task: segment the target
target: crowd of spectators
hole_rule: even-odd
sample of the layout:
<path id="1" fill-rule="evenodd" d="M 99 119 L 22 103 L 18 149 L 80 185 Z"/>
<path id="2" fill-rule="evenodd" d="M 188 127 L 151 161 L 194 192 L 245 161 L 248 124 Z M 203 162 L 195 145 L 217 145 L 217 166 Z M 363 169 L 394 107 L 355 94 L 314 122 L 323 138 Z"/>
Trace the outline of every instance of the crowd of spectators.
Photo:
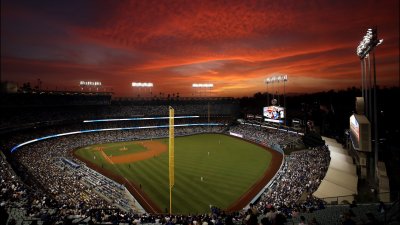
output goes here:
<path id="1" fill-rule="evenodd" d="M 24 198 L 26 197 L 26 189 L 24 186 L 22 181 L 20 181 L 19 177 L 15 174 L 6 160 L 5 156 L 0 152 L 0 178 L 1 184 L 0 182 L 1 196 L 1 203 L 0 203 L 2 206 L 6 204 L 6 200 L 10 202 L 18 202 Z"/>
<path id="2" fill-rule="evenodd" d="M 107 105 L 95 106 L 97 105 L 75 106 L 58 106 L 16 107 L 2 107 L 0 119 L 0 129 L 8 128 L 6 129 L 28 126 L 36 126 L 41 123 L 60 123 L 66 121 L 79 121 L 91 119 L 122 118 L 137 117 L 160 116 L 165 116 L 169 115 L 169 106 L 175 107 L 175 115 L 197 115 L 204 116 L 209 114 L 213 116 L 232 115 L 237 112 L 237 103 L 230 101 L 213 101 L 208 104 L 201 102 L 191 101 L 188 103 L 183 101 L 171 103 L 169 102 L 157 102 L 153 103 L 151 102 L 140 103 L 132 102 L 129 104 L 120 104 L 114 103 Z"/>
<path id="3" fill-rule="evenodd" d="M 107 122 L 93 123 L 82 123 L 74 127 L 75 130 L 83 130 L 100 129 L 104 128 L 127 127 L 135 127 L 158 126 L 165 126 L 169 124 L 169 120 L 166 118 L 162 119 L 150 120 L 142 120 L 120 121 Z M 227 124 L 231 121 L 231 117 L 227 117 L 221 116 L 223 117 L 210 117 L 210 120 L 208 117 L 188 118 L 175 118 L 174 123 L 175 125 L 182 124 L 189 124 L 208 123 L 208 122 L 212 123 Z"/>
<path id="4" fill-rule="evenodd" d="M 107 202 L 112 203 L 117 207 L 125 211 L 129 211 L 133 206 L 136 210 L 137 206 L 133 203 L 136 203 L 128 201 L 130 200 L 124 195 L 127 194 L 126 190 L 123 185 L 116 182 L 110 179 L 87 167 L 84 164 L 75 162 L 65 158 L 60 158 L 59 165 L 66 175 L 67 176 L 74 177 L 85 185 L 91 190 L 93 190 L 101 195 L 105 198 Z M 82 201 L 80 204 L 84 204 Z M 85 199 L 88 197 L 84 197 Z"/>
<path id="5" fill-rule="evenodd" d="M 271 184 L 247 210 L 231 213 L 227 213 L 216 207 L 210 207 L 210 213 L 195 215 L 168 215 L 141 213 L 139 208 L 132 207 L 133 203 L 127 196 L 123 186 L 87 167 L 79 160 L 71 158 L 71 150 L 83 146 L 102 143 L 168 137 L 168 128 L 113 131 L 80 134 L 44 140 L 24 146 L 9 158 L 9 163 L 0 151 L 0 224 L 14 223 L 7 218 L 14 216 L 13 210 L 22 210 L 24 218 L 41 221 L 47 224 L 69 224 L 72 220 L 79 221 L 84 219 L 86 223 L 135 223 L 212 225 L 217 224 L 258 224 L 257 220 L 261 218 L 261 224 L 283 224 L 286 218 L 296 217 L 300 212 L 311 212 L 324 207 L 323 201 L 313 197 L 312 193 L 317 189 L 327 170 L 329 163 L 329 152 L 326 146 L 313 149 L 295 152 L 286 156 L 282 167 Z M 231 116 L 238 112 L 238 103 L 231 99 L 204 101 L 188 100 L 112 101 L 107 96 L 92 97 L 90 101 L 86 98 L 81 99 L 74 97 L 72 103 L 62 104 L 45 104 L 35 105 L 30 101 L 25 102 L 28 106 L 12 104 L 2 104 L 0 120 L 0 132 L 10 132 L 0 139 L 0 150 L 6 152 L 19 143 L 49 135 L 74 131 L 105 128 L 166 125 L 169 120 L 157 120 L 91 123 L 80 123 L 86 119 L 94 119 L 167 116 L 169 106 L 175 107 L 175 115 L 199 115 L 201 118 L 181 119 L 175 120 L 175 124 L 216 122 L 229 125 Z M 243 135 L 243 138 L 282 152 L 288 147 L 301 141 L 299 134 L 245 124 L 230 127 L 229 132 Z M 227 126 L 194 126 L 175 128 L 175 135 L 180 136 L 207 132 L 218 133 L 227 133 Z M 19 133 L 11 133 L 10 128 L 19 130 Z M 77 167 L 71 165 L 68 161 L 76 163 Z M 21 127 L 32 129 L 22 131 Z M 211 116 L 211 121 L 207 116 L 208 112 Z"/>
<path id="6" fill-rule="evenodd" d="M 23 171 L 37 181 L 53 199 L 65 206 L 75 206 L 80 205 L 105 207 L 107 206 L 106 202 L 101 199 L 94 190 L 89 188 L 80 181 L 80 174 L 76 173 L 72 173 L 65 168 L 60 162 L 60 157 L 68 157 L 68 151 L 85 142 L 79 142 L 80 137 L 76 136 L 74 137 L 63 137 L 56 139 L 50 139 L 47 141 L 37 142 L 22 148 L 13 155 L 13 158 L 21 164 L 20 170 Z M 86 136 L 90 138 L 88 134 Z"/>
<path id="7" fill-rule="evenodd" d="M 294 152 L 286 156 L 282 167 L 272 183 L 254 204 L 250 204 L 250 209 L 231 213 L 227 213 L 216 207 L 210 207 L 210 213 L 193 215 L 172 215 L 143 213 L 129 209 L 132 205 L 123 192 L 123 186 L 86 167 L 82 162 L 71 158 L 70 151 L 75 148 L 100 143 L 162 137 L 168 136 L 168 129 L 164 128 L 153 129 L 114 131 L 81 134 L 45 140 L 25 146 L 12 155 L 13 161 L 7 162 L 4 156 L 0 153 L 0 178 L 1 182 L 0 209 L 1 223 L 18 224 L 15 220 L 15 210 L 20 210 L 23 214 L 22 220 L 29 221 L 39 221 L 44 224 L 69 224 L 76 222 L 91 224 L 96 223 L 103 223 L 116 224 L 120 223 L 137 224 L 191 224 L 195 225 L 234 224 L 285 224 L 286 219 L 292 218 L 305 223 L 304 212 L 312 212 L 325 207 L 322 201 L 313 197 L 312 193 L 317 189 L 326 172 L 329 162 L 329 152 L 326 146 L 312 149 Z M 280 147 L 289 140 L 296 140 L 296 135 L 283 132 L 245 125 L 231 126 L 229 131 L 242 134 L 244 138 L 271 147 Z M 181 127 L 174 130 L 177 136 L 208 132 L 222 133 L 227 132 L 226 126 L 199 127 Z M 21 137 L 15 136 L 2 143 L 17 143 L 21 140 L 33 138 L 27 133 Z M 46 132 L 59 133 L 68 128 L 49 128 Z M 318 224 L 314 218 L 308 220 L 309 224 Z M 1 149 L 10 149 L 4 145 L 1 145 Z M 9 163 L 13 164 L 13 170 Z"/>
<path id="8" fill-rule="evenodd" d="M 13 133 L 3 135 L 4 138 L 0 139 L 0 145 L 5 149 L 10 149 L 19 144 L 30 140 L 44 137 L 58 134 L 86 130 L 113 128 L 143 127 L 150 127 L 163 125 L 164 126 L 169 124 L 168 119 L 164 119 L 160 120 L 149 120 L 127 121 L 106 122 L 92 123 L 81 123 L 83 122 L 54 126 L 56 125 L 28 129 L 22 131 L 18 131 L 18 136 Z M 216 123 L 226 125 L 230 123 L 231 117 L 210 117 L 209 122 L 207 117 L 198 117 L 200 118 L 182 119 L 175 119 L 175 125 L 183 124 L 212 123 Z M 115 136 L 113 140 L 128 140 L 132 137 L 136 139 L 141 139 L 146 138 L 146 135 L 142 135 L 143 132 L 135 132 L 133 130 L 121 130 L 113 132 L 109 132 L 109 134 Z M 158 134 L 153 132 L 161 132 L 149 128 L 147 133 L 153 136 L 157 136 Z M 211 131 L 213 126 L 205 126 Z M 104 142 L 108 142 L 105 138 Z"/>
<path id="9" fill-rule="evenodd" d="M 0 186 L 1 190 L 0 197 L 0 220 L 1 224 L 5 224 L 10 217 L 8 211 L 13 208 L 23 208 L 25 216 L 35 216 L 39 212 L 47 208 L 54 207 L 55 203 L 52 199 L 47 197 L 47 196 L 40 188 L 36 188 L 25 184 L 10 166 L 5 157 L 1 152 L 0 154 L 0 179 L 1 181 Z M 13 220 L 15 222 L 14 218 L 11 218 L 11 225 Z"/>
<path id="10" fill-rule="evenodd" d="M 275 223 L 277 218 L 281 220 L 278 214 L 281 213 L 289 218 L 296 215 L 301 211 L 311 211 L 323 208 L 324 205 L 322 201 L 312 196 L 312 193 L 316 191 L 325 175 L 329 165 L 330 159 L 330 155 L 327 146 L 323 146 L 315 149 L 295 152 L 285 157 L 284 164 L 272 183 L 261 196 L 250 212 L 263 212 L 265 215 L 265 221 L 269 223 Z M 242 135 L 244 138 L 279 151 L 281 151 L 285 148 L 287 143 L 297 142 L 300 138 L 299 135 L 282 131 L 244 124 L 241 124 L 230 128 L 229 132 L 231 132 Z"/>
<path id="11" fill-rule="evenodd" d="M 271 129 L 263 127 L 244 124 L 240 124 L 230 128 L 230 132 L 238 134 L 243 135 L 244 138 L 260 144 L 280 151 L 286 149 L 290 144 L 295 143 L 301 142 L 301 139 L 299 135 L 295 133 L 285 132 L 287 131 L 281 131 L 277 129 Z"/>
<path id="12" fill-rule="evenodd" d="M 101 143 L 163 137 L 168 137 L 168 129 L 164 128 L 153 129 L 114 131 L 81 134 L 38 142 L 22 147 L 13 156 L 23 167 L 17 167 L 37 182 L 49 197 L 40 198 L 50 199 L 62 209 L 69 209 L 68 213 L 74 214 L 78 218 L 87 216 L 88 212 L 82 209 L 100 208 L 111 209 L 116 207 L 123 208 L 128 208 L 129 203 L 121 198 L 120 186 L 97 174 L 78 162 L 82 166 L 77 169 L 72 169 L 59 158 L 70 158 L 70 150 L 83 146 Z M 219 222 L 226 223 L 225 219 L 235 222 L 251 221 L 252 216 L 261 214 L 280 214 L 291 217 L 297 210 L 314 209 L 317 201 L 311 197 L 311 193 L 316 190 L 326 171 L 329 161 L 329 154 L 326 148 L 294 153 L 286 157 L 284 167 L 279 173 L 276 180 L 270 188 L 263 194 L 258 202 L 252 206 L 250 211 L 238 212 L 227 217 L 221 210 L 214 210 L 213 216 L 205 215 L 199 215 L 192 218 L 175 216 L 169 219 L 175 222 L 183 222 L 189 219 L 198 221 Z M 280 131 L 245 125 L 232 126 L 229 131 L 241 134 L 247 139 L 269 147 L 280 146 L 290 140 L 298 138 L 293 134 L 288 134 Z M 226 130 L 225 126 L 198 127 L 184 127 L 174 130 L 177 136 L 208 132 L 222 133 Z M 125 213 L 119 212 L 120 216 L 130 213 L 132 222 L 136 219 L 153 222 L 165 220 L 169 218 L 145 214 L 141 216 L 125 211 Z M 115 216 L 96 215 L 97 220 L 109 220 L 120 219 Z M 59 133 L 64 129 L 72 128 L 51 128 L 45 132 Z M 22 139 L 29 140 L 29 133 L 16 141 L 10 140 L 6 143 L 16 143 Z M 102 188 L 102 185 L 95 185 L 99 183 L 109 184 L 113 187 Z M 299 204 L 300 198 L 305 196 L 307 200 Z M 160 123 L 155 120 L 149 123 Z M 110 194 L 106 192 L 112 190 Z"/>
<path id="13" fill-rule="evenodd" d="M 329 151 L 326 146 L 314 149 L 295 152 L 285 157 L 285 163 L 283 167 L 279 172 L 274 182 L 261 197 L 258 203 L 259 207 L 275 208 L 280 210 L 286 214 L 289 217 L 296 215 L 296 212 L 312 211 L 324 208 L 324 205 L 322 201 L 312 196 L 312 195 L 318 188 L 328 169 L 330 159 L 329 155 Z"/>

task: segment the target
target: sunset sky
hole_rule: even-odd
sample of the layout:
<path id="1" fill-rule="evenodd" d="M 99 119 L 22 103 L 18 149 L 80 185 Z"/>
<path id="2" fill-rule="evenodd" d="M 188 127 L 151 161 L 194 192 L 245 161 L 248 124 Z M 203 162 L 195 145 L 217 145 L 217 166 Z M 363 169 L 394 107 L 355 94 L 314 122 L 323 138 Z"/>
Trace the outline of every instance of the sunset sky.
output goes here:
<path id="1" fill-rule="evenodd" d="M 356 54 L 356 48 L 369 27 L 377 25 L 379 37 L 385 40 L 376 50 L 377 79 L 380 86 L 399 86 L 399 0 L 372 1 L 368 0 L 350 1 L 339 0 L 321 1 L 274 0 L 268 1 L 212 1 L 196 0 L 178 1 L 156 0 L 122 1 L 81 1 L 1 0 L 1 81 L 7 81 L 36 83 L 37 79 L 41 79 L 43 89 L 78 89 L 80 80 L 101 82 L 106 90 L 113 90 L 116 96 L 135 96 L 139 91 L 131 88 L 131 82 L 154 82 L 153 94 L 179 92 L 182 97 L 197 94 L 191 87 L 192 83 L 214 83 L 211 96 L 247 96 L 266 91 L 265 77 L 287 73 L 289 79 L 285 90 L 290 93 L 311 92 L 334 89 L 342 89 L 353 86 L 361 87 L 361 74 L 360 61 Z"/>

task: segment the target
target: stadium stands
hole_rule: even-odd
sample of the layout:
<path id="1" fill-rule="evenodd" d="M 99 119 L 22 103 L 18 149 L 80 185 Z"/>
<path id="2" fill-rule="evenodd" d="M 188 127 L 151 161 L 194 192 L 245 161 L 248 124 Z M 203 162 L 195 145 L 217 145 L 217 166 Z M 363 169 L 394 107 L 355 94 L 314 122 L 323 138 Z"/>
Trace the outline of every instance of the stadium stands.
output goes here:
<path id="1" fill-rule="evenodd" d="M 42 125 L 62 124 L 82 121 L 86 119 L 126 118 L 133 117 L 156 116 L 164 116 L 168 115 L 168 106 L 176 107 L 175 115 L 194 115 L 207 116 L 209 112 L 211 116 L 229 116 L 236 115 L 238 111 L 238 103 L 231 99 L 215 100 L 209 102 L 197 101 L 189 99 L 188 100 L 170 101 L 137 101 L 128 103 L 115 101 L 110 104 L 102 105 L 96 105 L 90 104 L 86 105 L 54 106 L 49 105 L 39 106 L 23 106 L 25 105 L 13 106 L 1 105 L 0 118 L 0 131 L 13 129 L 35 127 Z"/>
<path id="2" fill-rule="evenodd" d="M 279 151 L 283 151 L 289 144 L 301 141 L 298 134 L 283 132 L 275 129 L 275 130 L 264 128 L 264 127 L 245 124 L 241 124 L 230 128 L 231 132 L 243 135 L 245 139 L 247 139 L 263 145 L 274 149 Z"/>
<path id="3" fill-rule="evenodd" d="M 335 202 L 339 201 L 339 203 L 343 201 L 352 202 L 354 199 L 354 195 L 357 194 L 357 189 L 358 177 L 356 173 L 356 168 L 354 164 L 353 165 L 353 160 L 343 148 L 334 139 L 324 138 L 328 146 L 329 152 L 331 159 L 327 173 L 321 184 L 314 194 L 315 197 L 323 199 L 328 202 L 335 201 Z"/>
<path id="4" fill-rule="evenodd" d="M 314 196 L 324 178 L 332 177 L 326 181 L 344 185 L 342 179 L 337 179 L 338 175 L 354 180 L 355 176 L 355 167 L 350 164 L 351 157 L 345 156 L 338 143 L 301 151 L 297 151 L 285 156 L 284 164 L 271 184 L 249 208 L 241 211 L 228 213 L 216 207 L 211 208 L 209 214 L 187 215 L 166 215 L 145 213 L 134 196 L 129 196 L 124 186 L 87 167 L 83 162 L 71 157 L 71 150 L 83 146 L 102 143 L 161 137 L 167 137 L 169 129 L 163 128 L 137 130 L 109 131 L 94 133 L 87 133 L 44 140 L 24 146 L 7 158 L 1 153 L 0 162 L 1 197 L 0 195 L 1 222 L 20 224 L 67 224 L 76 223 L 141 224 L 258 224 L 288 224 L 299 223 L 302 215 L 310 225 L 314 217 L 320 224 L 339 224 L 348 218 L 360 224 L 365 224 L 369 221 L 397 221 L 394 212 L 398 212 L 398 203 L 384 205 L 388 209 L 382 213 L 376 209 L 380 206 L 375 204 L 361 205 L 351 208 L 347 206 L 328 206 L 321 200 Z M 117 118 L 150 115 L 167 115 L 165 104 L 134 105 L 123 102 L 99 107 L 93 106 L 65 108 L 52 108 L 51 112 L 42 107 L 36 109 L 30 108 L 25 111 L 12 110 L 1 117 L 3 129 L 10 126 L 20 127 L 24 124 L 52 119 L 75 121 L 61 126 L 57 123 L 46 124 L 42 127 L 34 128 L 35 123 L 28 126 L 28 130 L 13 131 L 2 136 L 0 148 L 8 157 L 10 148 L 20 143 L 47 135 L 89 129 L 151 125 L 155 126 L 167 123 L 159 120 L 145 121 L 90 123 L 82 123 L 83 119 Z M 229 125 L 206 127 L 178 127 L 174 132 L 178 136 L 209 132 L 218 133 L 226 133 L 233 132 L 242 135 L 246 139 L 282 152 L 290 145 L 301 142 L 301 137 L 297 134 L 245 124 L 232 125 L 230 116 L 235 110 L 236 105 L 225 99 L 222 104 L 212 103 L 210 121 Z M 190 122 L 201 123 L 209 120 L 203 113 L 209 109 L 207 105 L 193 103 L 189 104 L 180 102 L 175 104 L 177 115 L 201 115 L 199 118 L 177 120 L 177 124 Z M 348 189 L 356 190 L 356 185 L 352 184 Z M 350 170 L 344 175 L 343 170 Z"/>

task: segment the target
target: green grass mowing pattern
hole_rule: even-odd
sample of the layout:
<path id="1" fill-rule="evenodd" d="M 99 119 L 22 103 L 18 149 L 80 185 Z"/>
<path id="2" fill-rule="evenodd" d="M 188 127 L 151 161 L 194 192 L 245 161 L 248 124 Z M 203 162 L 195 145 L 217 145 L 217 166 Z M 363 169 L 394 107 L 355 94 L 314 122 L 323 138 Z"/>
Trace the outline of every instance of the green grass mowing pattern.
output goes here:
<path id="1" fill-rule="evenodd" d="M 226 208 L 236 201 L 239 197 L 246 193 L 251 186 L 262 177 L 264 173 L 268 168 L 271 158 L 271 153 L 258 146 L 229 136 L 216 134 L 203 134 L 184 137 L 179 137 L 175 138 L 175 185 L 173 191 L 173 213 L 205 213 L 209 212 L 209 205 L 214 205 L 222 208 Z M 132 181 L 138 185 L 142 184 L 142 190 L 148 194 L 154 202 L 160 206 L 162 210 L 169 207 L 168 170 L 168 153 L 166 152 L 156 157 L 146 160 L 133 163 L 112 165 L 107 163 L 98 152 L 95 161 L 92 156 L 87 158 L 87 150 L 83 149 L 77 151 L 77 154 L 99 165 L 103 164 L 103 167 L 123 176 Z M 168 145 L 168 139 L 158 139 L 152 141 L 159 141 Z M 203 176 L 203 182 L 200 180 Z"/>

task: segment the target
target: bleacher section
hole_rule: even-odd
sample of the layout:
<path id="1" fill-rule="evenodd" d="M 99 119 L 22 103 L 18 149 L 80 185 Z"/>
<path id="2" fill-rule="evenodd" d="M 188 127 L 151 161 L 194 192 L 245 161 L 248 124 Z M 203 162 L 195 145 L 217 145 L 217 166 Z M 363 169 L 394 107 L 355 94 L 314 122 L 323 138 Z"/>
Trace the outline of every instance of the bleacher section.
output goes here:
<path id="1" fill-rule="evenodd" d="M 103 105 L 90 104 L 84 105 L 54 106 L 50 105 L 38 106 L 27 106 L 21 105 L 17 106 L 0 105 L 0 132 L 8 132 L 11 130 L 49 125 L 57 125 L 74 122 L 79 122 L 88 119 L 99 119 L 122 118 L 152 116 L 164 116 L 168 115 L 168 107 L 171 106 L 175 108 L 175 115 L 194 115 L 207 116 L 208 112 L 212 116 L 228 116 L 237 115 L 239 110 L 238 102 L 233 99 L 211 99 L 207 100 L 185 99 L 178 100 L 166 100 L 142 101 L 120 102 L 116 101 Z"/>
<path id="2" fill-rule="evenodd" d="M 65 158 L 61 158 L 61 162 L 71 169 L 73 173 L 78 175 L 83 183 L 87 185 L 91 189 L 95 190 L 95 191 L 109 202 L 113 204 L 117 207 L 124 211 L 129 212 L 132 208 L 136 211 L 140 213 L 145 213 L 144 209 L 137 203 L 136 199 L 132 196 L 126 196 L 127 192 L 125 191 L 126 189 L 123 185 L 116 182 L 89 168 L 84 165 L 85 164 L 80 165 L 76 164 L 70 164 L 71 160 Z M 129 199 L 133 199 L 133 201 L 128 201 Z"/>
<path id="3" fill-rule="evenodd" d="M 357 194 L 357 184 L 356 167 L 341 145 L 332 139 L 324 138 L 327 145 L 295 152 L 285 156 L 284 163 L 272 183 L 247 210 L 229 213 L 218 210 L 210 209 L 211 213 L 202 215 L 168 215 L 144 213 L 144 211 L 124 186 L 92 170 L 76 159 L 71 159 L 70 150 L 83 146 L 100 143 L 168 136 L 168 129 L 116 131 L 109 131 L 97 133 L 88 133 L 45 140 L 23 147 L 14 153 L 9 160 L 17 163 L 13 165 L 15 172 L 2 154 L 0 155 L 1 205 L 0 224 L 69 224 L 73 223 L 88 224 L 204 224 L 250 224 L 250 218 L 258 218 L 258 222 L 272 213 L 275 217 L 274 224 L 280 217 L 288 221 L 275 224 L 299 224 L 301 215 L 305 217 L 307 224 L 312 224 L 313 217 L 322 225 L 340 224 L 345 220 L 353 220 L 357 224 L 378 224 L 388 220 L 389 225 L 399 224 L 399 202 L 384 204 L 347 205 L 326 206 L 322 200 L 314 197 L 321 193 L 328 197 L 334 196 L 337 203 L 351 202 L 353 199 L 339 198 L 335 196 L 350 193 Z M 233 132 L 241 135 L 246 139 L 282 152 L 286 146 L 301 139 L 298 135 L 245 124 L 231 126 L 199 127 L 181 127 L 176 129 L 176 136 L 207 132 L 226 133 Z M 19 143 L 51 133 L 58 133 L 75 130 L 76 126 L 68 126 L 47 128 L 43 130 L 37 129 L 33 132 L 26 132 L 8 136 L 6 140 L 0 140 L 1 151 L 6 151 Z M 385 173 L 385 166 L 380 164 L 377 171 L 382 177 Z M 99 125 L 86 125 L 78 124 L 77 127 L 86 126 L 92 128 Z M 323 188 L 337 191 L 334 193 L 323 191 Z M 113 124 L 104 124 L 106 128 Z"/>
<path id="4" fill-rule="evenodd" d="M 356 167 L 353 163 L 353 160 L 341 146 L 341 145 L 334 140 L 329 138 L 323 137 L 328 147 L 330 154 L 331 160 L 326 175 L 322 181 L 320 187 L 312 194 L 318 198 L 323 199 L 328 202 L 334 202 L 339 204 L 347 202 L 348 203 L 352 202 L 354 199 L 353 195 L 357 194 L 357 188 L 358 178 L 356 172 Z"/>

